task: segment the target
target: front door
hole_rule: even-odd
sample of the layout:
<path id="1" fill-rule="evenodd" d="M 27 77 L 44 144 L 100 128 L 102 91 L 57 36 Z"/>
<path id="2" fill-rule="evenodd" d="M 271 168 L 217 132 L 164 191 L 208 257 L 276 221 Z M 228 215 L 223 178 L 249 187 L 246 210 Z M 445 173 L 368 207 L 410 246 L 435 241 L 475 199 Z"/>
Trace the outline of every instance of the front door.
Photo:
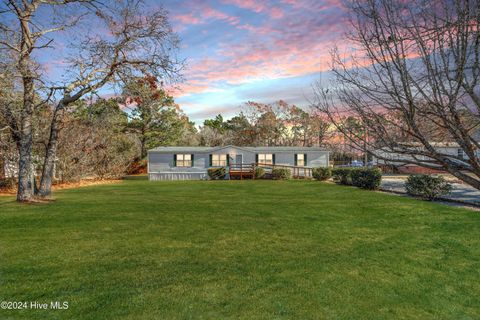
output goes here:
<path id="1" fill-rule="evenodd" d="M 243 155 L 241 154 L 236 154 L 235 159 L 235 163 L 238 164 L 242 164 L 243 162 Z"/>

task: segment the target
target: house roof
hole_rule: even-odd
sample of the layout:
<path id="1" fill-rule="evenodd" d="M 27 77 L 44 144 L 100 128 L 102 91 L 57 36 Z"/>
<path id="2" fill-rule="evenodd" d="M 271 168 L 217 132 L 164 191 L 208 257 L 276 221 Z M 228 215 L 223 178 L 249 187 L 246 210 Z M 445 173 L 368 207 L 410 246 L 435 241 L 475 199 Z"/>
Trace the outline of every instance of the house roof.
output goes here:
<path id="1" fill-rule="evenodd" d="M 268 147 L 270 146 L 265 146 L 263 147 L 243 147 L 243 149 L 254 151 L 264 150 L 275 151 L 280 151 L 278 152 L 285 151 L 328 151 L 327 149 L 318 147 L 298 147 L 292 146 L 294 147 L 286 146 L 276 146 Z"/>
<path id="2" fill-rule="evenodd" d="M 211 152 L 217 151 L 226 148 L 233 148 L 252 152 L 263 151 L 281 152 L 296 151 L 325 151 L 325 152 L 329 151 L 323 148 L 315 147 L 271 147 L 267 146 L 259 147 L 241 147 L 230 145 L 225 146 L 207 147 L 178 146 L 166 147 L 158 147 L 150 150 L 147 152 L 161 152 L 165 153 L 186 152 L 206 153 Z"/>
<path id="3" fill-rule="evenodd" d="M 150 150 L 147 152 L 208 152 L 212 150 L 214 148 L 210 147 L 200 147 L 180 146 L 176 146 L 172 147 L 158 147 Z"/>

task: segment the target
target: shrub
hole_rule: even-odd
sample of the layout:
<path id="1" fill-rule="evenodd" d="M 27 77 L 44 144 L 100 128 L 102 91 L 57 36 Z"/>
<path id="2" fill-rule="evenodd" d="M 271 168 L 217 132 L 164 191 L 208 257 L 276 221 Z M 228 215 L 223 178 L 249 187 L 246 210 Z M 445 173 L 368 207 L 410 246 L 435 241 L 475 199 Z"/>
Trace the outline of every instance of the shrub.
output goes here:
<path id="1" fill-rule="evenodd" d="M 260 167 L 256 167 L 255 170 L 255 179 L 259 179 L 263 177 L 264 177 L 265 173 L 265 170 L 264 169 Z"/>
<path id="2" fill-rule="evenodd" d="M 130 175 L 144 174 L 148 173 L 147 166 L 147 160 L 145 159 L 141 160 L 136 160 L 131 163 L 130 164 L 127 169 L 127 174 Z"/>
<path id="3" fill-rule="evenodd" d="M 333 180 L 337 183 L 345 185 L 353 185 L 364 189 L 373 190 L 378 189 L 380 185 L 381 181 L 382 173 L 380 169 L 376 168 L 336 168 L 332 170 L 332 174 Z"/>
<path id="4" fill-rule="evenodd" d="M 223 167 L 219 167 L 221 168 L 209 168 L 207 171 L 209 176 L 211 180 L 221 180 L 225 179 L 226 175 L 226 169 Z"/>
<path id="5" fill-rule="evenodd" d="M 426 200 L 431 201 L 442 196 L 448 195 L 452 191 L 452 186 L 445 180 L 443 176 L 419 175 L 413 175 L 408 178 L 406 182 L 405 187 L 407 193 L 414 196 L 418 196 Z"/>
<path id="6" fill-rule="evenodd" d="M 290 179 L 291 175 L 291 171 L 289 169 L 283 168 L 274 168 L 276 169 L 272 169 L 272 178 L 276 180 L 286 180 Z"/>
<path id="7" fill-rule="evenodd" d="M 14 178 L 6 178 L 4 179 L 0 179 L 0 189 L 12 189 L 16 187 L 16 179 Z"/>
<path id="8" fill-rule="evenodd" d="M 352 185 L 351 176 L 351 174 L 352 168 L 334 168 L 332 171 L 332 177 L 335 182 L 340 184 L 347 185 Z"/>
<path id="9" fill-rule="evenodd" d="M 317 180 L 323 181 L 327 180 L 332 177 L 332 172 L 331 168 L 325 167 L 326 168 L 321 167 L 319 168 L 313 168 L 312 171 L 312 176 Z"/>
<path id="10" fill-rule="evenodd" d="M 380 186 L 382 175 L 382 171 L 377 168 L 356 168 L 351 170 L 350 175 L 351 180 L 353 185 L 361 188 L 371 190 L 377 190 Z"/>

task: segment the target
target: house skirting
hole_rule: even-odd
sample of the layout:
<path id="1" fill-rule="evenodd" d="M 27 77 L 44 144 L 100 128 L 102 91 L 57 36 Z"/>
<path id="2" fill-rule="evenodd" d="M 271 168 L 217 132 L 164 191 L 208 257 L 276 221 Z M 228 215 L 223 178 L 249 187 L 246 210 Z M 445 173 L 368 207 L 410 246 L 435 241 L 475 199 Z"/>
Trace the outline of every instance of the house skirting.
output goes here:
<path id="1" fill-rule="evenodd" d="M 208 178 L 208 176 L 206 172 L 159 172 L 157 173 L 149 173 L 149 180 L 153 181 L 166 180 L 204 180 Z"/>
<path id="2" fill-rule="evenodd" d="M 436 170 L 436 169 L 427 168 L 416 165 L 406 165 L 398 167 L 398 168 L 399 173 L 408 174 L 434 174 L 445 173 L 445 171 L 440 169 Z"/>

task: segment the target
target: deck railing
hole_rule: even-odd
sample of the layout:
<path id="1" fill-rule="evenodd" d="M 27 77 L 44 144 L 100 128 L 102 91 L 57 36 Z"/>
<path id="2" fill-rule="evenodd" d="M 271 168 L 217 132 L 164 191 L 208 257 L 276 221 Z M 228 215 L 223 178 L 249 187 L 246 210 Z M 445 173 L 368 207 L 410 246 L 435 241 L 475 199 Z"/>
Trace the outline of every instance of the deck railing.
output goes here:
<path id="1" fill-rule="evenodd" d="M 271 172 L 271 170 L 278 168 L 290 170 L 292 174 L 292 178 L 301 179 L 307 178 L 311 178 L 313 177 L 312 173 L 313 169 L 312 167 L 302 166 L 283 165 L 281 164 L 271 164 L 257 163 L 256 165 L 265 169 Z"/>
<path id="2" fill-rule="evenodd" d="M 230 163 L 228 167 L 228 173 L 230 178 L 233 177 L 238 177 L 242 180 L 245 177 L 255 179 L 255 167 L 256 169 L 255 163 Z"/>
<path id="3" fill-rule="evenodd" d="M 232 163 L 234 164 L 229 164 L 229 170 L 232 171 L 239 171 L 250 172 L 254 170 L 255 168 L 255 164 L 253 163 Z"/>
<path id="4" fill-rule="evenodd" d="M 302 179 L 313 178 L 312 171 L 313 171 L 313 167 L 276 164 L 254 163 L 232 163 L 225 167 L 228 178 L 235 177 L 242 179 L 245 178 L 250 178 L 255 179 L 255 172 L 257 167 L 263 168 L 267 174 L 271 174 L 272 170 L 279 168 L 286 169 L 290 170 L 292 174 L 292 178 L 297 179 Z"/>

